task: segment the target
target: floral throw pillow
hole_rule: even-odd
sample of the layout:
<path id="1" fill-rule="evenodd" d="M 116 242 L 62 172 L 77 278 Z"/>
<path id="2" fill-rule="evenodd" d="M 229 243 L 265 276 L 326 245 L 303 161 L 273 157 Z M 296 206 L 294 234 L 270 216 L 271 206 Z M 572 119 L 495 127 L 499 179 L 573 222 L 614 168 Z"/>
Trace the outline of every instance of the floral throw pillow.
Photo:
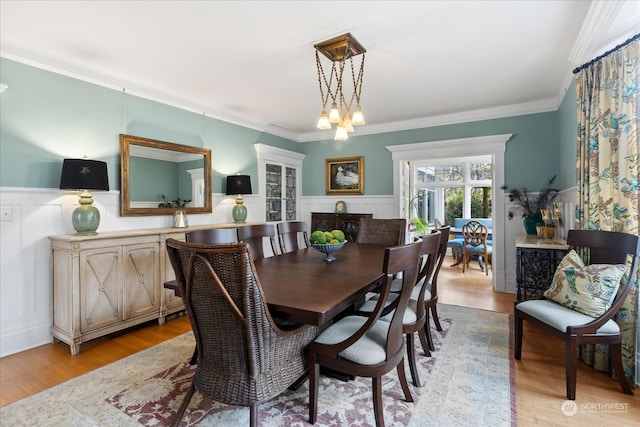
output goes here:
<path id="1" fill-rule="evenodd" d="M 616 295 L 620 285 L 620 281 L 626 270 L 626 266 L 622 264 L 617 265 L 603 264 L 593 264 L 585 266 L 581 258 L 575 251 L 571 250 L 560 263 L 554 275 L 550 288 L 544 292 L 544 296 L 566 307 L 595 318 L 604 313 L 610 306 Z"/>

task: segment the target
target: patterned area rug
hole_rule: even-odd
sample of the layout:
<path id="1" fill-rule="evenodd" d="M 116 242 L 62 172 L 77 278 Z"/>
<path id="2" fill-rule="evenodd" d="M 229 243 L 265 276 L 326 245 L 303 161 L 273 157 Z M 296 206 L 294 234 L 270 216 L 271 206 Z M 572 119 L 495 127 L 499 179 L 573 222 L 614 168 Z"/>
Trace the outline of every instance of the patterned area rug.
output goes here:
<path id="1" fill-rule="evenodd" d="M 510 315 L 440 304 L 439 311 L 443 332 L 432 331 L 436 349 L 429 358 L 423 355 L 418 341 L 416 350 L 422 387 L 417 388 L 409 381 L 415 403 L 405 402 L 395 371 L 385 376 L 383 385 L 385 421 L 388 426 L 516 426 L 516 416 L 513 366 L 510 348 Z M 193 334 L 188 333 L 0 409 L 0 426 L 162 426 L 169 425 L 191 380 L 195 368 L 188 365 L 194 346 Z M 319 390 L 318 419 L 316 426 L 374 426 L 370 380 L 361 378 L 349 382 L 323 377 Z M 260 406 L 259 425 L 267 427 L 308 425 L 308 381 L 295 391 L 288 391 Z M 243 426 L 249 423 L 249 408 L 219 404 L 196 391 L 180 426 Z"/>

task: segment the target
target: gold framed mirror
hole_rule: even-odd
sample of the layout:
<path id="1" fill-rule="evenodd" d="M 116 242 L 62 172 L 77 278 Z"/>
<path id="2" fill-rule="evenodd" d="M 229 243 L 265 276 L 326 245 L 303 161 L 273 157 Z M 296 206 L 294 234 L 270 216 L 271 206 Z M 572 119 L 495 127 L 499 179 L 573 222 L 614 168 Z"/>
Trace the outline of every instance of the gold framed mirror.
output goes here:
<path id="1" fill-rule="evenodd" d="M 171 215 L 178 210 L 184 210 L 187 214 L 212 212 L 211 167 L 211 150 L 128 135 L 120 134 L 121 216 L 158 215 Z"/>

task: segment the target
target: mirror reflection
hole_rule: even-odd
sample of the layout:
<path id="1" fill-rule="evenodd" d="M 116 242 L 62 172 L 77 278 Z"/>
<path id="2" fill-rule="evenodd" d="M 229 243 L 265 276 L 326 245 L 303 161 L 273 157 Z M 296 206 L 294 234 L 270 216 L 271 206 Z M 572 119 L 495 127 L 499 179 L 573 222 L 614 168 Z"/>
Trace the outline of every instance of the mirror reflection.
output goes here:
<path id="1" fill-rule="evenodd" d="M 210 168 L 211 163 L 210 150 L 159 141 L 127 135 L 120 135 L 121 169 L 121 209 L 122 215 L 155 215 L 170 214 L 179 209 L 183 209 L 190 213 L 207 213 L 211 211 Z"/>

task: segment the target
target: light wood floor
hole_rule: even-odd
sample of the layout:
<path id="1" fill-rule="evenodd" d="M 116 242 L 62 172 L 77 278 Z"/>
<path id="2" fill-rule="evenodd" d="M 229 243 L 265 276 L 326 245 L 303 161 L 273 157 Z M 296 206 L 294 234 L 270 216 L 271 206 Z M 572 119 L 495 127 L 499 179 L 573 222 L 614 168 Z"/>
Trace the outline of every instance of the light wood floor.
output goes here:
<path id="1" fill-rule="evenodd" d="M 576 401 L 577 413 L 571 416 L 564 415 L 561 408 L 565 400 L 564 351 L 562 342 L 527 327 L 526 321 L 522 360 L 515 362 L 518 426 L 587 426 L 640 425 L 640 388 L 636 389 L 636 396 L 629 396 L 622 393 L 617 382 L 611 379 L 609 375 L 594 370 L 581 363 L 578 370 L 577 397 Z M 170 320 L 161 326 L 154 322 L 112 337 L 99 339 L 82 345 L 79 356 L 71 356 L 68 346 L 61 343 L 46 345 L 0 359 L 0 407 L 130 355 L 190 330 L 190 325 L 185 315 Z M 472 264 L 471 269 L 463 274 L 460 268 L 449 268 L 452 260 L 446 259 L 439 280 L 440 302 L 512 314 L 515 295 L 494 292 L 489 278 L 479 271 L 477 264 Z"/>

